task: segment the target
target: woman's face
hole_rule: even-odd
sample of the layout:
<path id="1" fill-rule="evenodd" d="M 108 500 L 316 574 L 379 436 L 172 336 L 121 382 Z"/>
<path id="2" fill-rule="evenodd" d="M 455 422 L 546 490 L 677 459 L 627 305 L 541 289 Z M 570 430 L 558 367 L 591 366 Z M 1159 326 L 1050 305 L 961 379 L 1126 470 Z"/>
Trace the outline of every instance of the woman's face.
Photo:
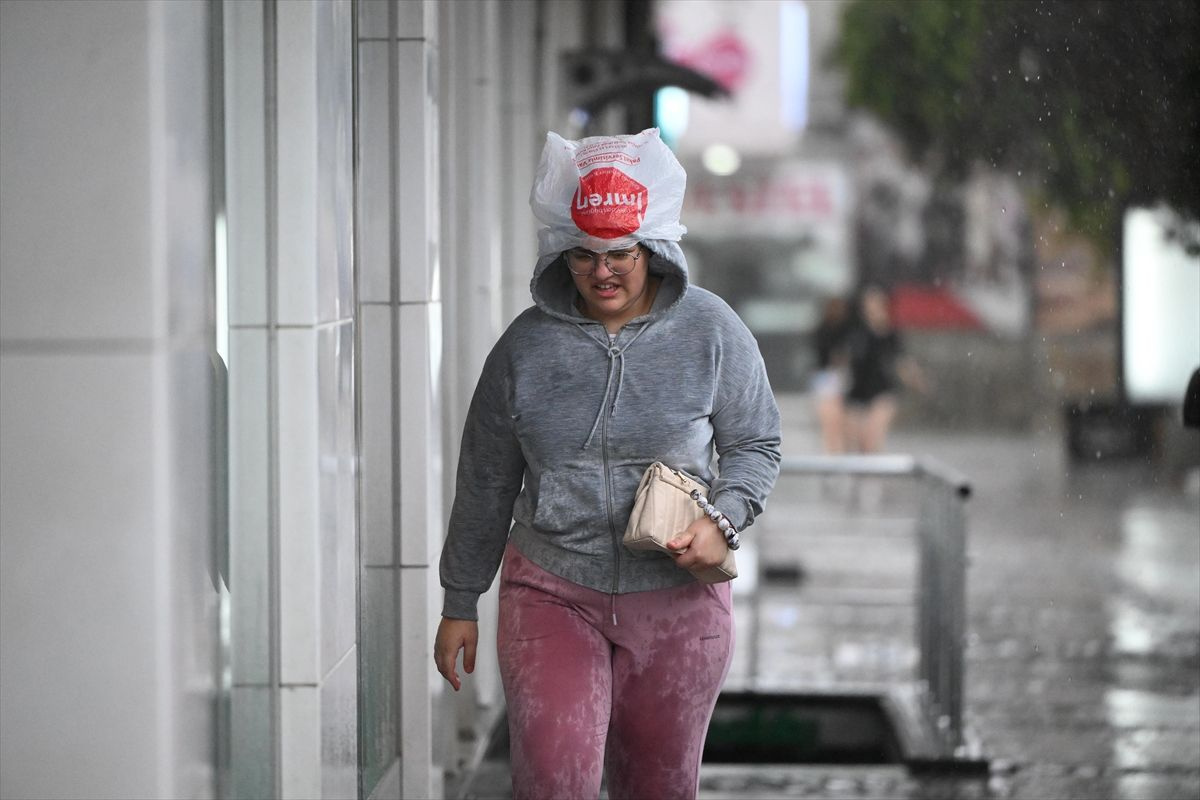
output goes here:
<path id="1" fill-rule="evenodd" d="M 632 251 L 636 257 L 633 267 L 627 274 L 617 275 L 605 265 L 603 257 L 596 257 L 594 270 L 588 275 L 570 273 L 584 304 L 584 311 L 590 318 L 603 322 L 609 331 L 614 331 L 633 318 L 648 313 L 651 303 L 650 282 L 648 276 L 649 253 L 637 244 Z"/>

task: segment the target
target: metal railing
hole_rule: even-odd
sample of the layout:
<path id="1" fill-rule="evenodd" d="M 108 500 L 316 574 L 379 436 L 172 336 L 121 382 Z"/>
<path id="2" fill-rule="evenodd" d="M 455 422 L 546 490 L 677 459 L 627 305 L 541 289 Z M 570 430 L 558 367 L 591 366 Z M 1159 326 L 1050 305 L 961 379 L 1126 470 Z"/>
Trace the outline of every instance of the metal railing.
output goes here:
<path id="1" fill-rule="evenodd" d="M 900 478 L 915 480 L 920 491 L 915 530 L 916 547 L 915 628 L 917 654 L 915 700 L 936 740 L 935 749 L 942 755 L 952 757 L 963 752 L 963 654 L 966 626 L 966 523 L 965 501 L 972 495 L 969 479 L 935 460 L 904 455 L 851 455 L 831 456 L 784 457 L 781 466 L 782 476 L 838 476 Z"/>

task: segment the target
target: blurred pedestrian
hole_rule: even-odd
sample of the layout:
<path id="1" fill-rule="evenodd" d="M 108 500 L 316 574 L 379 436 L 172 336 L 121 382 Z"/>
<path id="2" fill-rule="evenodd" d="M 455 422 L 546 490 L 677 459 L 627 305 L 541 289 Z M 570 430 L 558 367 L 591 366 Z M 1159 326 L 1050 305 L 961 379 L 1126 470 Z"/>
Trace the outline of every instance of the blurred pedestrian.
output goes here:
<path id="1" fill-rule="evenodd" d="M 827 299 L 823 307 L 821 320 L 813 335 L 813 343 L 816 359 L 816 368 L 809 384 L 821 432 L 823 450 L 829 454 L 839 454 L 846 451 L 846 419 L 844 395 L 847 388 L 847 363 L 846 342 L 850 327 L 850 315 L 847 301 L 838 295 Z"/>
<path id="2" fill-rule="evenodd" d="M 897 409 L 896 395 L 902 385 L 924 393 L 928 391 L 928 382 L 916 362 L 905 353 L 900 335 L 893 326 L 887 293 L 878 286 L 868 285 L 860 292 L 856 308 L 856 320 L 845 341 L 851 381 L 846 395 L 848 447 L 854 451 L 868 454 L 883 452 Z"/>
<path id="3" fill-rule="evenodd" d="M 500 569 L 498 652 L 509 722 L 513 788 L 515 798 L 597 798 L 604 773 L 611 798 L 695 798 L 706 730 L 732 655 L 731 584 L 700 584 L 689 570 L 722 563 L 730 540 L 760 512 L 779 471 L 781 422 L 758 347 L 744 324 L 720 298 L 689 283 L 678 222 L 684 179 L 682 168 L 652 130 L 635 136 L 593 137 L 575 143 L 549 136 L 531 202 L 543 223 L 531 288 L 534 304 L 512 323 L 488 356 L 469 409 L 462 440 L 455 497 L 439 572 L 446 595 L 433 653 L 440 673 L 458 691 L 457 654 L 471 673 L 478 639 L 476 603 Z M 667 543 L 674 553 L 625 550 L 620 542 L 643 471 L 655 460 L 692 474 L 708 485 L 713 518 L 701 517 Z M 655 227 L 656 202 L 672 213 Z M 676 205 L 671 207 L 671 182 L 678 182 Z M 657 158 L 662 174 L 645 168 Z"/>

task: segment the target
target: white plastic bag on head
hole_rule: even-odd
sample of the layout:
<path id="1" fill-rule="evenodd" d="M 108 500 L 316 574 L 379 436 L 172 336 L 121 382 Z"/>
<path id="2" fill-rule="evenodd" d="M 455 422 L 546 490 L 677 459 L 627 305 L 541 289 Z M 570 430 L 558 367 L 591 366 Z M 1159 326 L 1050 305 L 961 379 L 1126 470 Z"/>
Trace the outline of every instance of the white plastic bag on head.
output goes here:
<path id="1" fill-rule="evenodd" d="M 589 137 L 577 141 L 567 140 L 552 132 L 548 133 L 529 200 L 535 216 L 546 226 L 539 231 L 539 256 L 552 255 L 577 246 L 597 251 L 623 248 L 645 239 L 679 240 L 687 229 L 679 223 L 687 176 L 674 154 L 662 141 L 656 127 L 634 135 Z"/>

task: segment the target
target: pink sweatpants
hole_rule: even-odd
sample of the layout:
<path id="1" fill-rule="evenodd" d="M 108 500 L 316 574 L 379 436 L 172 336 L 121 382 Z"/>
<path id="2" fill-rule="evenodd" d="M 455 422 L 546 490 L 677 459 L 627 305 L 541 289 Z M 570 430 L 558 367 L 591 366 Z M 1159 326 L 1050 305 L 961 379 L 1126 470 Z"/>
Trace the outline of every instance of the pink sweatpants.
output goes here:
<path id="1" fill-rule="evenodd" d="M 708 724 L 732 656 L 731 584 L 688 584 L 679 587 L 614 596 L 580 586 L 553 575 L 529 561 L 510 543 L 505 553 L 501 574 L 498 651 L 508 710 L 514 797 L 518 800 L 591 800 L 598 797 L 603 773 L 611 800 L 693 798 L 697 795 L 700 760 Z"/>

